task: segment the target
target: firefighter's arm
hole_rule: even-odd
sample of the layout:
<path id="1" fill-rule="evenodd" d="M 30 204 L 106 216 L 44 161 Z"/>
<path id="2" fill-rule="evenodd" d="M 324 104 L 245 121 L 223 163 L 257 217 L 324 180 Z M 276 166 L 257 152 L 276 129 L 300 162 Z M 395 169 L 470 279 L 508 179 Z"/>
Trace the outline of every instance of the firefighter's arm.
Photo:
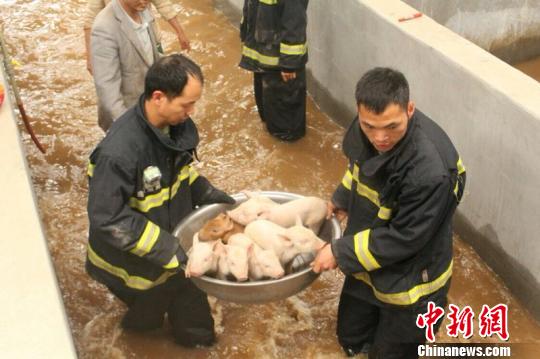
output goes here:
<path id="1" fill-rule="evenodd" d="M 226 193 L 216 188 L 203 176 L 197 175 L 197 177 L 192 183 L 190 180 L 190 184 L 192 199 L 194 206 L 199 206 L 208 204 L 219 203 L 234 204 L 235 200 Z"/>
<path id="2" fill-rule="evenodd" d="M 128 252 L 143 258 L 167 270 L 175 270 L 179 268 L 179 263 L 187 263 L 187 257 L 174 236 L 148 219 L 141 213 L 131 208 L 129 204 L 135 190 L 135 168 L 131 168 L 117 160 L 101 156 L 95 163 L 90 163 L 88 172 L 89 176 L 88 214 L 92 233 L 96 231 L 108 244 L 123 251 Z"/>
<path id="3" fill-rule="evenodd" d="M 404 186 L 402 193 L 397 200 L 399 209 L 389 221 L 387 226 L 379 227 L 372 229 L 368 228 L 353 235 L 346 236 L 332 243 L 332 250 L 336 258 L 339 268 L 346 274 L 372 271 L 412 257 L 422 249 L 440 227 L 448 213 L 449 209 L 455 200 L 451 181 L 447 176 L 425 181 L 421 184 Z"/>
<path id="4" fill-rule="evenodd" d="M 340 183 L 337 187 L 332 196 L 331 201 L 336 210 L 341 210 L 345 211 L 349 208 L 349 204 L 351 191 L 353 180 L 352 167 L 353 169 L 353 163 L 351 162 L 342 179 Z"/>
<path id="5" fill-rule="evenodd" d="M 307 52 L 307 39 L 306 35 L 307 19 L 307 0 L 282 0 L 283 6 L 283 10 L 281 20 L 281 31 L 279 65 L 283 72 L 293 72 L 304 67 L 303 57 Z"/>

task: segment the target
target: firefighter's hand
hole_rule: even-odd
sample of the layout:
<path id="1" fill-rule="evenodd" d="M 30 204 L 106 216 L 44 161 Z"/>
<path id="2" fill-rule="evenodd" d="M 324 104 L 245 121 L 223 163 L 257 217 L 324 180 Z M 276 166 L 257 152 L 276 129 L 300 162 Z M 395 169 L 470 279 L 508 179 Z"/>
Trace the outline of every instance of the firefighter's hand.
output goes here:
<path id="1" fill-rule="evenodd" d="M 284 82 L 288 82 L 290 80 L 294 80 L 296 77 L 296 72 L 287 72 L 281 71 L 281 76 Z"/>
<path id="2" fill-rule="evenodd" d="M 337 268 L 337 263 L 333 255 L 330 245 L 324 245 L 319 251 L 314 261 L 310 265 L 315 273 L 318 273 L 329 270 Z"/>
<path id="3" fill-rule="evenodd" d="M 332 215 L 335 215 L 337 220 L 341 222 L 342 221 L 347 217 L 347 213 L 348 212 L 343 209 L 336 207 L 334 203 L 328 200 L 327 205 L 327 214 L 326 219 L 330 219 Z"/>
<path id="4" fill-rule="evenodd" d="M 201 205 L 205 204 L 222 203 L 231 204 L 235 204 L 236 202 L 233 198 L 226 193 L 222 191 L 215 188 L 212 188 L 201 200 Z"/>

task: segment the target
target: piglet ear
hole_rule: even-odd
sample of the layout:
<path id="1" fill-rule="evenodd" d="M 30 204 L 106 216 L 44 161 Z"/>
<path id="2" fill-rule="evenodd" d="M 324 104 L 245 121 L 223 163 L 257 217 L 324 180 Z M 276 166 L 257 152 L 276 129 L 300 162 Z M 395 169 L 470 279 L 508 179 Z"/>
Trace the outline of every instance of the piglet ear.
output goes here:
<path id="1" fill-rule="evenodd" d="M 299 215 L 296 215 L 295 218 L 296 223 L 294 224 L 297 226 L 303 226 L 302 220 L 301 219 Z"/>

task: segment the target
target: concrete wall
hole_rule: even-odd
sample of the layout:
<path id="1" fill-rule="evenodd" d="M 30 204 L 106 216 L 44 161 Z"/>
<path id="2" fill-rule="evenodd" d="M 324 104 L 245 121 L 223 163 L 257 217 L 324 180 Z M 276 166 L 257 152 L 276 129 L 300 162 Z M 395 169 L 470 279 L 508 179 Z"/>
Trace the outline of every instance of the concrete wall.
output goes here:
<path id="1" fill-rule="evenodd" d="M 3 234 L 0 240 L 0 280 L 1 286 L 0 305 L 2 309 L 0 317 L 0 357 L 5 358 L 76 358 L 75 351 L 61 297 L 39 218 L 23 148 L 9 98 L 6 98 L 0 110 L 0 195 L 2 199 L 0 207 L 0 226 Z M 0 65 L 0 81 L 6 90 L 5 76 Z"/>
<path id="2" fill-rule="evenodd" d="M 477 1 L 463 0 L 403 0 L 407 3 L 431 17 L 438 22 L 509 63 L 514 63 L 540 56 L 540 0 L 481 0 Z"/>
<path id="3" fill-rule="evenodd" d="M 400 23 L 396 19 L 415 13 L 414 9 L 401 1 L 389 0 L 339 0 L 339 7 L 334 0 L 310 1 L 308 31 L 309 53 L 309 90 L 313 97 L 330 116 L 343 125 L 349 124 L 355 111 L 354 94 L 355 83 L 364 72 L 375 66 L 391 66 L 405 73 L 411 85 L 411 93 L 419 108 L 439 123 L 450 135 L 464 160 L 468 174 L 465 201 L 460 205 L 456 228 L 463 238 L 473 244 L 483 258 L 505 281 L 510 288 L 540 320 L 540 242 L 537 238 L 540 231 L 538 213 L 540 206 L 540 87 L 538 83 L 490 54 L 427 17 Z M 243 0 L 215 0 L 222 7 L 227 4 L 238 13 Z"/>

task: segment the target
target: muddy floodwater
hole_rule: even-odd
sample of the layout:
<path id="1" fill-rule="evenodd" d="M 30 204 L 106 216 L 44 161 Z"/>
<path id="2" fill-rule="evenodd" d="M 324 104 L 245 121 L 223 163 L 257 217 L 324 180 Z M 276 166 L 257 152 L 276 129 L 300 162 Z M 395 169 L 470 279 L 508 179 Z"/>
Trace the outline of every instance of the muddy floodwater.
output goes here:
<path id="1" fill-rule="evenodd" d="M 537 57 L 532 59 L 515 64 L 513 66 L 529 76 L 535 79 L 540 82 L 540 57 Z"/>
<path id="2" fill-rule="evenodd" d="M 241 305 L 211 300 L 219 342 L 210 349 L 184 349 L 172 343 L 168 329 L 141 335 L 123 331 L 119 326 L 125 307 L 102 286 L 91 280 L 84 271 L 88 224 L 86 213 L 87 178 L 85 174 L 88 155 L 103 135 L 96 123 L 96 102 L 93 84 L 85 66 L 81 17 L 86 0 L 0 0 L 0 16 L 9 50 L 20 65 L 16 69 L 16 75 L 26 109 L 33 121 L 35 131 L 47 150 L 46 156 L 38 152 L 25 133 L 23 138 L 48 245 L 55 267 L 79 358 L 314 358 L 343 357 L 335 337 L 335 322 L 338 298 L 343 276 L 337 271 L 324 273 L 309 289 L 286 300 L 265 305 Z M 307 137 L 293 144 L 279 142 L 268 135 L 257 115 L 253 97 L 250 74 L 237 67 L 240 47 L 237 30 L 223 14 L 214 10 L 212 0 L 185 0 L 178 4 L 181 22 L 192 42 L 191 57 L 201 64 L 206 78 L 204 93 L 194 117 L 201 134 L 198 170 L 218 186 L 231 193 L 247 189 L 278 190 L 328 198 L 344 173 L 346 162 L 340 148 L 344 130 L 329 119 L 312 101 L 308 102 Z M 456 237 L 454 273 L 449 301 L 462 308 L 469 305 L 478 316 L 483 305 L 508 304 L 510 343 L 522 343 L 513 347 L 513 357 L 537 359 L 540 347 L 540 327 L 471 248 Z M 500 342 L 497 336 L 480 338 L 476 325 L 472 340 L 449 337 L 444 329 L 445 321 L 437 342 Z M 161 22 L 166 52 L 179 51 L 179 45 L 165 22 Z"/>

